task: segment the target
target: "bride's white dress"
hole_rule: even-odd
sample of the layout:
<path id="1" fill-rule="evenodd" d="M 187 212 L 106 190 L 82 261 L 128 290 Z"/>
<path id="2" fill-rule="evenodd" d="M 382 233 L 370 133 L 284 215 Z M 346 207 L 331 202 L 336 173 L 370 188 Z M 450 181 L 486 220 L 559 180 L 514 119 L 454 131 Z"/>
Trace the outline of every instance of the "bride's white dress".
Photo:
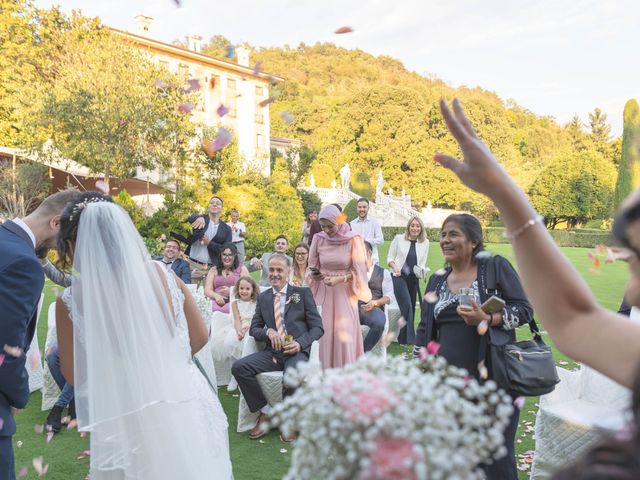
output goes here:
<path id="1" fill-rule="evenodd" d="M 189 382 L 195 389 L 196 397 L 191 404 L 196 405 L 200 431 L 192 439 L 194 444 L 186 447 L 195 455 L 205 456 L 209 472 L 202 475 L 198 472 L 197 479 L 233 479 L 229 450 L 228 433 L 228 421 L 217 396 L 211 388 L 207 380 L 192 360 L 187 321 L 183 309 L 185 298 L 176 282 L 175 275 L 162 268 L 168 283 L 176 322 L 175 339 L 184 355 L 185 374 L 190 378 Z M 143 467 L 142 472 L 138 464 L 130 470 L 119 468 L 114 469 L 94 464 L 94 459 L 114 457 L 111 452 L 98 452 L 92 439 L 105 436 L 97 432 L 91 431 L 92 454 L 91 477 L 95 480 L 153 480 L 174 480 L 174 472 L 165 472 L 158 477 L 158 472 L 150 476 L 149 472 L 145 472 L 144 463 L 156 462 L 153 456 L 157 454 L 157 440 L 153 438 L 153 432 L 148 432 L 146 440 L 144 432 L 135 432 L 143 438 L 143 443 L 154 444 L 148 448 L 152 452 L 140 453 L 139 457 L 152 460 L 142 461 Z M 61 297 L 72 317 L 73 308 L 72 287 L 67 287 Z M 155 415 L 161 419 L 171 415 L 171 401 L 163 407 L 163 413 Z M 129 425 L 132 419 L 125 419 L 123 425 Z M 146 410 L 152 410 L 159 407 L 151 405 Z M 102 446 L 107 443 L 101 438 Z M 200 457 L 195 463 L 202 463 Z M 176 457 L 174 461 L 181 462 Z"/>

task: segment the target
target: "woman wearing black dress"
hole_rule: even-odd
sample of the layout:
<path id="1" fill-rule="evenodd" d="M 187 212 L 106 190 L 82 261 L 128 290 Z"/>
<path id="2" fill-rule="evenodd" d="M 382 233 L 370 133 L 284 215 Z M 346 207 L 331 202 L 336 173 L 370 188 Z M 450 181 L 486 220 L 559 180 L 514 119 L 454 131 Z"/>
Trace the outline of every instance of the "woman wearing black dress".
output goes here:
<path id="1" fill-rule="evenodd" d="M 417 329 L 415 353 L 430 341 L 439 342 L 438 354 L 443 357 L 451 364 L 465 369 L 473 376 L 481 380 L 492 378 L 488 343 L 501 346 L 515 339 L 515 328 L 532 320 L 532 309 L 525 295 L 516 272 L 507 260 L 499 256 L 479 255 L 484 249 L 481 224 L 470 214 L 454 214 L 446 218 L 441 229 L 440 244 L 447 267 L 431 276 L 427 285 L 425 299 L 421 308 L 421 321 Z M 507 455 L 486 467 L 487 478 L 504 480 L 517 479 L 514 445 L 519 416 L 517 407 L 504 433 Z M 491 263 L 495 263 L 497 294 L 507 303 L 500 313 L 487 314 L 478 306 L 492 295 L 487 291 L 487 270 Z M 471 288 L 477 291 L 477 304 L 471 309 L 461 308 L 458 301 L 460 288 Z M 484 331 L 487 330 L 488 341 L 482 341 Z"/>

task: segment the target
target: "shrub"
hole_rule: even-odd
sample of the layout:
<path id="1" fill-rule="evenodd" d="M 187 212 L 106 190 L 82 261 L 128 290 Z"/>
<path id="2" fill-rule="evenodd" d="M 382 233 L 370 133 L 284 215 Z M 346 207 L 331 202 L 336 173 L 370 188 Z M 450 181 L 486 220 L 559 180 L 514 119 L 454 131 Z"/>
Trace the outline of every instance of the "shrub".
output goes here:
<path id="1" fill-rule="evenodd" d="M 301 200 L 303 210 L 305 217 L 310 211 L 315 210 L 319 212 L 322 206 L 322 202 L 320 198 L 317 194 L 313 192 L 309 192 L 305 190 L 297 190 L 297 193 Z"/>
<path id="2" fill-rule="evenodd" d="M 357 172 L 352 178 L 350 189 L 357 194 L 368 199 L 372 199 L 374 194 L 370 178 L 368 174 L 364 172 Z"/>
<path id="3" fill-rule="evenodd" d="M 347 203 L 343 209 L 343 213 L 347 216 L 348 221 L 352 221 L 358 217 L 357 210 L 357 201 L 353 199 Z"/>
<path id="4" fill-rule="evenodd" d="M 140 231 L 146 223 L 147 219 L 144 214 L 142 208 L 134 202 L 130 194 L 126 190 L 122 190 L 119 194 L 113 197 L 114 201 L 125 209 L 125 210 L 129 215 L 135 227 Z"/>
<path id="5" fill-rule="evenodd" d="M 171 231 L 187 236 L 191 230 L 185 221 L 188 216 L 194 213 L 205 213 L 205 208 L 199 205 L 194 190 L 187 188 L 183 188 L 175 194 L 165 194 L 164 199 L 164 206 L 153 214 L 145 223 L 140 230 L 143 237 L 159 239 L 163 234 L 168 238 Z M 182 249 L 187 248 L 183 244 Z"/>

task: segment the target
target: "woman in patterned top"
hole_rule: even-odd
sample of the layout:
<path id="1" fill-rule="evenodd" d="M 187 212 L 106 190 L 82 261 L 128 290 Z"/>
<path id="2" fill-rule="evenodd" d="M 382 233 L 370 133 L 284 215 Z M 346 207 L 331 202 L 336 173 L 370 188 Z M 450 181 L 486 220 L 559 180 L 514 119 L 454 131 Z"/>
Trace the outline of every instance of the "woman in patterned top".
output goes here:
<path id="1" fill-rule="evenodd" d="M 487 362 L 489 355 L 487 342 L 482 340 L 484 334 L 488 335 L 491 345 L 502 345 L 515 339 L 515 328 L 529 322 L 533 315 L 532 309 L 525 295 L 517 274 L 509 262 L 500 256 L 491 257 L 484 249 L 481 224 L 474 216 L 467 214 L 452 214 L 444 220 L 440 236 L 440 244 L 447 266 L 431 276 L 427 285 L 425 299 L 421 308 L 421 320 L 416 333 L 416 351 L 431 341 L 439 342 L 438 354 L 446 359 L 450 364 L 466 369 L 470 375 L 480 379 L 491 378 L 491 366 Z M 508 451 L 506 456 L 485 467 L 488 479 L 517 480 L 514 443 L 519 414 L 518 409 L 514 409 L 514 413 L 505 433 L 505 446 Z M 492 295 L 487 290 L 487 270 L 492 262 L 495 266 L 498 295 L 507 303 L 501 312 L 490 314 L 484 312 L 479 306 Z M 463 288 L 476 290 L 476 301 L 473 307 L 466 309 L 459 305 L 459 291 Z"/>

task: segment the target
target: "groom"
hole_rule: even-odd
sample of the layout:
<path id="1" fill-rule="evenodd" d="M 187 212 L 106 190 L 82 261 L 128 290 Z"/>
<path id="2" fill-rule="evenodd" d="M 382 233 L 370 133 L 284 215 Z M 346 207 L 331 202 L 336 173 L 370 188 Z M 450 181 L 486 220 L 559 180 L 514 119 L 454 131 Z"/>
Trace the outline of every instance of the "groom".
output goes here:
<path id="1" fill-rule="evenodd" d="M 268 276 L 271 288 L 258 295 L 256 310 L 250 328 L 250 334 L 256 341 L 267 342 L 265 350 L 244 357 L 233 363 L 232 372 L 236 380 L 251 412 L 261 412 L 258 422 L 249 435 L 251 439 L 257 439 L 265 435 L 262 425 L 269 420 L 270 407 L 255 377 L 260 373 L 272 371 L 285 371 L 300 362 L 309 360 L 311 344 L 322 336 L 324 332 L 321 319 L 311 292 L 308 288 L 296 287 L 288 283 L 290 263 L 287 257 L 280 253 L 273 253 L 268 260 Z M 285 437 L 281 434 L 281 441 L 291 442 L 296 437 Z M 285 334 L 293 336 L 293 341 L 285 342 Z M 283 396 L 291 394 L 291 390 L 283 387 Z"/>
<path id="2" fill-rule="evenodd" d="M 41 255 L 54 246 L 60 226 L 60 214 L 67 202 L 72 201 L 78 193 L 74 191 L 63 191 L 47 197 L 33 212 L 23 219 L 16 218 L 0 225 L 0 317 L 0 345 L 3 362 L 0 368 L 0 479 L 15 479 L 15 469 L 12 442 L 12 436 L 17 429 L 13 416 L 14 411 L 25 407 L 29 398 L 28 374 L 25 368 L 26 352 L 35 333 L 37 308 L 44 283 L 43 268 L 36 254 L 37 250 Z"/>

